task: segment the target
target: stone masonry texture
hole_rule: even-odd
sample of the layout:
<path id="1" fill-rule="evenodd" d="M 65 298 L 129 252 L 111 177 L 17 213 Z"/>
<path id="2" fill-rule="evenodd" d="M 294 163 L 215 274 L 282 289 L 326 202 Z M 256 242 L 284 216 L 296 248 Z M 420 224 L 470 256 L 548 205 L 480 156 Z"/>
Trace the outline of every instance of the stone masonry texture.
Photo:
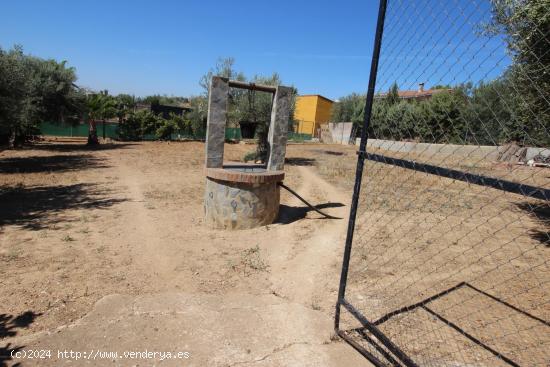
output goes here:
<path id="1" fill-rule="evenodd" d="M 206 170 L 207 178 L 204 204 L 206 221 L 211 227 L 221 229 L 246 229 L 274 223 L 278 215 L 280 198 L 280 190 L 277 182 L 282 181 L 284 177 L 284 165 L 292 89 L 284 86 L 277 87 L 274 98 L 268 135 L 269 155 L 266 173 L 247 173 L 231 171 L 223 168 L 223 163 L 225 132 L 229 87 L 228 79 L 213 76 L 210 86 L 206 144 Z"/>
<path id="2" fill-rule="evenodd" d="M 216 180 L 207 177 L 205 196 L 205 213 L 206 223 L 214 228 L 221 229 L 247 229 L 269 224 L 273 223 L 277 219 L 280 200 L 280 189 L 276 182 L 272 182 L 260 184 L 254 184 Z"/>
<path id="3" fill-rule="evenodd" d="M 221 168 L 223 164 L 223 160 L 225 136 L 225 130 L 229 89 L 228 81 L 218 77 L 214 76 L 211 80 L 208 107 L 207 125 L 206 146 L 206 168 Z"/>
<path id="4" fill-rule="evenodd" d="M 225 168 L 221 169 L 217 168 L 209 168 L 205 170 L 207 177 L 223 181 L 238 182 L 253 184 L 261 184 L 273 182 L 280 182 L 284 180 L 284 171 L 268 171 L 255 173 L 243 172 Z"/>
<path id="5" fill-rule="evenodd" d="M 288 127 L 291 99 L 291 93 L 292 89 L 288 87 L 279 86 L 276 91 L 272 109 L 270 126 L 268 134 L 269 156 L 267 164 L 267 170 L 283 170 L 286 150 Z"/>

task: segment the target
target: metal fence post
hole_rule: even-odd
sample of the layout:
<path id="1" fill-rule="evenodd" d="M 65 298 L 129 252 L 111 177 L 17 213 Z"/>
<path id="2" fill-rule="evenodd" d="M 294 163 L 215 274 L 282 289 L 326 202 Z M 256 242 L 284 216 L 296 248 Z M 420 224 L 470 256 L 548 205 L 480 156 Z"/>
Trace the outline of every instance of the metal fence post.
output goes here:
<path id="1" fill-rule="evenodd" d="M 380 0 L 376 31 L 370 73 L 368 90 L 365 107 L 365 111 L 363 127 L 361 133 L 361 141 L 358 153 L 358 157 L 356 171 L 356 177 L 353 194 L 348 225 L 339 287 L 338 298 L 336 305 L 335 318 L 334 323 L 335 331 L 339 334 L 341 304 L 344 300 L 346 286 L 349 268 L 349 266 L 358 202 L 360 192 L 362 175 L 364 165 L 365 153 L 368 136 L 367 132 L 370 122 L 375 90 L 377 72 L 385 19 L 387 0 Z"/>

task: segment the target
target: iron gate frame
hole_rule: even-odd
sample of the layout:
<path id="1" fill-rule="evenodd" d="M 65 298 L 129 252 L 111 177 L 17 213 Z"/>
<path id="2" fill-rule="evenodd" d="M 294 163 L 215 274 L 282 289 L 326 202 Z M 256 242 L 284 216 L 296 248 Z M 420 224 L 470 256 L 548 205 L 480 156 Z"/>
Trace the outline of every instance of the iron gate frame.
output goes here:
<path id="1" fill-rule="evenodd" d="M 383 363 L 375 356 L 348 336 L 340 327 L 341 306 L 347 310 L 389 350 L 396 357 L 408 367 L 416 367 L 415 362 L 387 337 L 370 321 L 345 298 L 345 293 L 348 275 L 358 203 L 365 160 L 367 156 L 366 149 L 368 136 L 367 131 L 370 123 L 375 92 L 377 74 L 387 6 L 387 0 L 380 0 L 379 5 L 373 52 L 372 56 L 368 88 L 365 106 L 365 111 L 357 160 L 356 173 L 347 231 L 339 288 L 334 321 L 335 333 L 343 339 L 372 363 L 380 367 L 384 367 Z M 376 347 L 379 352 L 389 360 L 397 363 L 393 357 L 367 335 L 361 335 Z"/>
<path id="2" fill-rule="evenodd" d="M 496 178 L 464 172 L 442 167 L 371 153 L 367 153 L 368 131 L 371 121 L 376 82 L 388 0 L 380 0 L 379 5 L 374 45 L 371 63 L 368 88 L 365 105 L 364 121 L 362 127 L 360 144 L 357 153 L 357 164 L 343 257 L 337 302 L 335 307 L 334 326 L 335 333 L 339 336 L 373 364 L 379 367 L 387 367 L 381 360 L 348 335 L 345 330 L 340 330 L 340 319 L 342 306 L 361 324 L 362 328 L 352 329 L 360 334 L 362 338 L 374 347 L 391 365 L 398 366 L 417 367 L 418 364 L 381 331 L 377 326 L 396 314 L 420 307 L 452 328 L 459 328 L 427 307 L 426 304 L 442 296 L 462 287 L 468 287 L 490 298 L 495 299 L 508 307 L 550 327 L 550 323 L 532 315 L 477 288 L 466 282 L 462 282 L 453 287 L 411 305 L 390 312 L 378 320 L 372 321 L 366 317 L 345 298 L 354 232 L 364 167 L 365 159 L 407 169 L 487 187 L 545 201 L 550 201 L 550 189 L 521 184 Z M 520 366 L 499 352 L 485 345 L 469 334 L 465 336 L 509 365 L 514 366 Z M 365 329 L 371 334 L 366 334 Z"/>

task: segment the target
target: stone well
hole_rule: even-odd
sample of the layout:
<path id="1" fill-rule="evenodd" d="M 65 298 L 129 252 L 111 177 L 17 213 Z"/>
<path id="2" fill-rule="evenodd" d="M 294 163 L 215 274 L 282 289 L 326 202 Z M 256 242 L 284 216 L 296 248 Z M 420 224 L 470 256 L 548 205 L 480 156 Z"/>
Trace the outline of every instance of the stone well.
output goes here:
<path id="1" fill-rule="evenodd" d="M 276 184 L 284 179 L 284 171 L 269 171 L 264 167 L 255 165 L 227 164 L 220 168 L 206 168 L 205 213 L 205 220 L 211 227 L 221 229 L 248 229 L 272 223 L 278 216 L 280 196 L 280 187 Z"/>
<path id="2" fill-rule="evenodd" d="M 205 169 L 206 181 L 204 206 L 205 210 L 205 222 L 213 228 L 226 229 L 247 229 L 273 223 L 278 216 L 280 197 L 278 182 L 282 182 L 284 178 L 284 167 L 292 89 L 284 86 L 269 86 L 232 81 L 226 78 L 213 76 L 210 83 L 207 124 Z M 224 149 L 225 131 L 230 87 L 272 93 L 272 107 L 268 133 L 268 157 L 265 165 L 257 165 L 224 163 Z"/>

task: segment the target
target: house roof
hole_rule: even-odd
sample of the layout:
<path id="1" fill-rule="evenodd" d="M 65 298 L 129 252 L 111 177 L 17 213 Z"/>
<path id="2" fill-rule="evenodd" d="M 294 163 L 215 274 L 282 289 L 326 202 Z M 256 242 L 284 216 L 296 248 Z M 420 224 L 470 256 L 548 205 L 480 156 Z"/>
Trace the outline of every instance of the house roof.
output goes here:
<path id="1" fill-rule="evenodd" d="M 155 106 L 159 106 L 158 108 L 174 109 L 191 110 L 192 110 L 191 104 L 187 102 L 181 102 L 183 103 L 179 103 L 176 105 L 172 105 L 160 104 Z M 151 103 L 137 103 L 136 105 L 136 109 L 149 109 L 153 106 L 152 105 Z"/>
<path id="2" fill-rule="evenodd" d="M 402 90 L 398 91 L 399 98 L 406 99 L 410 99 L 426 97 L 430 97 L 436 94 L 444 92 L 452 91 L 452 89 L 431 89 L 422 91 L 416 90 Z M 380 93 L 375 96 L 378 98 L 384 98 L 389 94 L 386 92 L 384 93 Z"/>
<path id="3" fill-rule="evenodd" d="M 299 97 L 318 97 L 326 100 L 333 103 L 334 101 L 328 98 L 318 94 L 308 94 L 304 95 L 297 96 Z"/>

